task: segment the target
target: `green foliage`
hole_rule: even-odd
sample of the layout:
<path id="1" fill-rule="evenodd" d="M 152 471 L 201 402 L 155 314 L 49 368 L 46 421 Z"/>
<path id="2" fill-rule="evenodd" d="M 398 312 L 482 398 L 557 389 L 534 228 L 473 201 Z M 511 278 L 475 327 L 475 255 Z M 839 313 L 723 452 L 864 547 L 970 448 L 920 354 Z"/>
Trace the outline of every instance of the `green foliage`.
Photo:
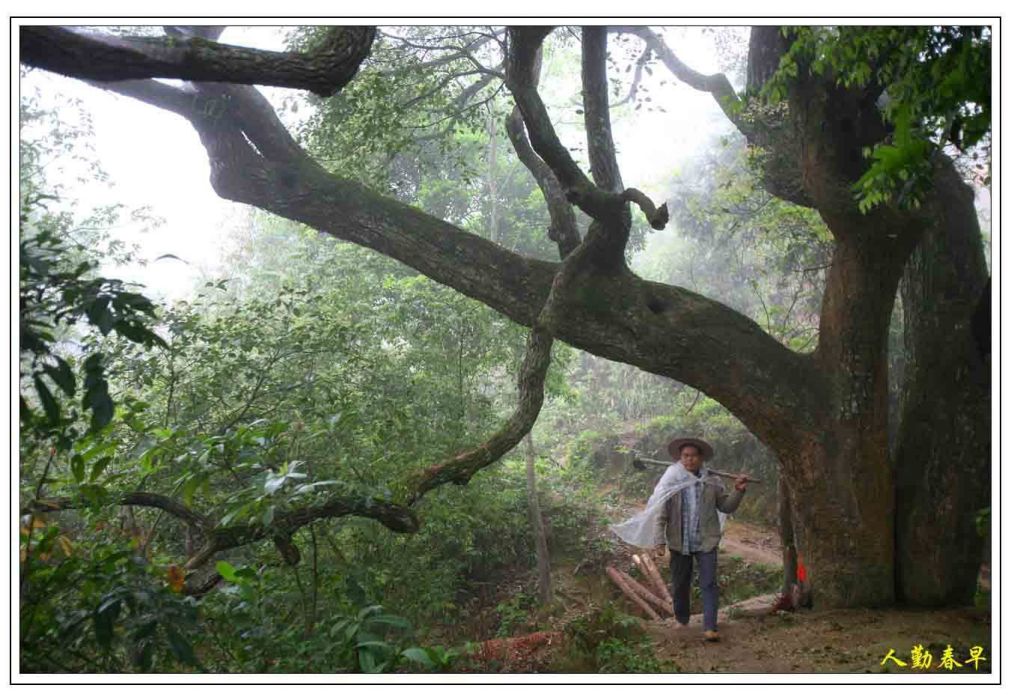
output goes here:
<path id="1" fill-rule="evenodd" d="M 982 537 L 985 537 L 989 534 L 991 525 L 991 507 L 987 507 L 977 511 L 975 520 L 977 533 Z"/>
<path id="2" fill-rule="evenodd" d="M 284 615 L 288 596 L 284 591 L 284 577 L 263 568 L 259 573 L 250 566 L 237 567 L 220 560 L 215 567 L 229 585 L 221 589 L 221 595 L 204 603 L 205 627 L 217 644 L 209 653 L 215 664 L 224 664 L 229 671 L 300 673 L 330 672 L 361 673 L 389 672 L 408 665 L 412 656 L 427 649 L 408 646 L 414 638 L 412 627 L 405 618 L 385 612 L 383 605 L 371 604 L 329 607 L 306 619 L 306 625 L 290 625 Z"/>
<path id="3" fill-rule="evenodd" d="M 506 637 L 513 636 L 527 622 L 531 610 L 536 606 L 537 602 L 535 597 L 524 592 L 520 592 L 511 598 L 498 604 L 495 609 L 499 619 L 499 626 L 496 633 L 496 637 Z"/>
<path id="4" fill-rule="evenodd" d="M 54 494 L 87 494 L 99 509 L 113 492 L 139 488 L 172 496 L 224 526 L 252 524 L 269 528 L 277 511 L 319 503 L 335 494 L 389 499 L 389 483 L 486 435 L 512 406 L 515 369 L 526 333 L 483 308 L 375 256 L 295 234 L 293 243 L 309 253 L 305 260 L 277 260 L 254 270 L 235 265 L 233 282 L 209 284 L 193 302 L 178 304 L 162 313 L 163 332 L 173 341 L 167 352 L 153 352 L 119 338 L 107 338 L 103 346 L 122 409 L 100 434 L 78 438 L 47 482 Z M 419 507 L 426 527 L 413 538 L 395 534 L 372 521 L 354 520 L 318 524 L 295 535 L 303 557 L 299 566 L 281 568 L 269 540 L 237 550 L 236 558 L 216 565 L 226 584 L 201 601 L 200 636 L 209 641 L 195 650 L 205 668 L 253 671 L 370 671 L 425 667 L 415 652 L 403 657 L 409 635 L 375 638 L 374 619 L 357 620 L 358 611 L 377 601 L 427 625 L 454 619 L 473 586 L 493 580 L 502 569 L 532 564 L 523 472 L 514 466 L 481 472 L 466 489 L 447 488 L 428 495 Z M 177 521 L 140 510 L 136 516 L 144 530 L 158 530 L 149 555 L 161 562 L 184 561 L 185 530 Z M 456 650 L 424 650 L 434 670 L 451 666 Z M 23 469 L 41 472 L 40 454 L 24 454 Z M 322 265 L 299 279 L 307 259 Z"/>
<path id="5" fill-rule="evenodd" d="M 746 148 L 742 139 L 725 139 L 704 158 L 691 165 L 670 186 L 677 193 L 671 202 L 672 217 L 686 240 L 656 251 L 644 272 L 660 281 L 679 283 L 746 314 L 779 341 L 796 351 L 811 350 L 816 340 L 825 269 L 832 253 L 832 237 L 816 212 L 773 197 L 763 190 L 760 173 L 760 155 Z"/>
<path id="6" fill-rule="evenodd" d="M 194 649 L 197 626 L 197 603 L 174 592 L 165 580 L 165 567 L 145 560 L 138 551 L 115 536 L 107 512 L 97 510 L 84 515 L 86 523 L 103 534 L 86 536 L 74 523 L 44 522 L 37 517 L 29 519 L 21 531 L 22 554 L 32 547 L 22 564 L 20 644 L 22 672 L 147 672 L 153 670 L 188 670 L 201 667 Z"/>
<path id="7" fill-rule="evenodd" d="M 593 430 L 587 430 L 580 433 L 569 445 L 566 460 L 571 465 L 576 465 L 584 469 L 600 469 L 606 466 L 607 454 L 610 450 L 610 441 L 605 435 Z"/>
<path id="8" fill-rule="evenodd" d="M 782 567 L 768 566 L 763 564 L 751 563 L 737 556 L 731 556 L 720 559 L 718 570 L 718 583 L 720 587 L 720 605 L 729 605 L 761 595 L 777 592 L 781 589 L 783 582 L 783 574 Z M 693 612 L 702 612 L 701 599 L 697 592 L 697 587 L 692 587 L 696 592 L 693 599 Z"/>
<path id="9" fill-rule="evenodd" d="M 991 592 L 978 587 L 974 594 L 973 601 L 974 607 L 980 610 L 991 611 Z"/>
<path id="10" fill-rule="evenodd" d="M 78 126 L 70 126 L 39 106 L 37 96 L 27 95 L 21 102 L 19 233 L 19 337 L 20 425 L 34 440 L 53 439 L 60 449 L 66 449 L 82 433 L 77 420 L 84 414 L 70 403 L 79 397 L 81 409 L 90 413 L 90 432 L 101 430 L 111 421 L 115 405 L 109 391 L 106 373 L 107 358 L 98 350 L 95 338 L 113 334 L 148 347 L 165 344 L 151 329 L 156 316 L 153 302 L 120 280 L 99 276 L 96 258 L 107 236 L 101 232 L 119 219 L 119 206 L 113 205 L 80 215 L 60 184 L 45 169 L 55 158 L 76 159 L 90 178 L 102 179 L 104 175 L 95 162 L 78 154 L 78 145 L 90 134 L 90 124 L 85 117 Z M 102 252 L 113 259 L 126 260 L 117 244 L 109 243 Z M 25 137 L 40 130 L 47 130 L 45 137 Z M 83 243 L 75 240 L 84 231 Z"/>
<path id="11" fill-rule="evenodd" d="M 452 671 L 456 663 L 465 653 L 464 649 L 452 648 L 448 649 L 440 645 L 429 647 L 412 647 L 403 651 L 401 655 L 404 659 L 418 664 L 426 670 L 430 672 L 443 673 Z"/>
<path id="12" fill-rule="evenodd" d="M 564 646 L 562 654 L 556 662 L 558 671 L 576 673 L 654 673 L 675 672 L 676 668 L 655 658 L 653 646 L 639 619 L 623 614 L 613 604 L 609 603 L 600 608 L 595 608 L 568 623 L 564 630 Z"/>
<path id="13" fill-rule="evenodd" d="M 656 658 L 652 643 L 648 641 L 642 641 L 631 645 L 619 639 L 605 639 L 596 649 L 596 671 L 600 673 L 665 673 L 676 672 L 677 668 L 668 661 L 661 661 Z"/>
<path id="14" fill-rule="evenodd" d="M 85 344 L 82 361 L 60 346 L 60 338 L 69 339 L 78 324 L 88 324 L 104 336 L 114 331 L 126 340 L 148 346 L 168 347 L 149 327 L 153 323 L 155 307 L 147 297 L 131 291 L 119 280 L 92 276 L 96 264 L 87 260 L 74 264 L 68 260 L 70 250 L 51 231 L 22 231 L 19 247 L 20 269 L 19 325 L 22 384 L 30 379 L 35 395 L 21 393 L 21 424 L 39 437 L 58 436 L 60 446 L 66 449 L 78 432 L 72 427 L 78 413 L 61 405 L 77 396 L 79 384 L 83 385 L 82 408 L 91 412 L 90 431 L 98 431 L 112 420 L 114 404 L 109 393 L 104 355 Z M 58 399 L 53 390 L 58 390 L 64 399 Z M 78 372 L 83 373 L 83 382 L 78 379 Z M 41 406 L 42 414 L 32 407 Z"/>
<path id="15" fill-rule="evenodd" d="M 382 34 L 354 80 L 337 95 L 325 100 L 313 100 L 313 111 L 303 126 L 303 135 L 312 151 L 337 172 L 353 172 L 357 178 L 382 192 L 400 195 L 415 191 L 423 182 L 439 180 L 439 165 L 430 170 L 428 163 L 444 163 L 467 180 L 474 172 L 465 151 L 456 150 L 454 142 L 457 132 L 475 132 L 485 121 L 483 106 L 499 92 L 501 83 L 478 83 L 473 64 L 457 52 L 433 47 L 453 47 L 481 41 L 479 50 L 470 49 L 490 66 L 501 61 L 495 54 L 496 43 L 481 39 L 478 28 L 456 27 L 449 38 L 442 27 L 399 27 Z M 289 41 L 294 49 L 309 49 L 322 38 L 323 27 L 296 30 Z"/>
<path id="16" fill-rule="evenodd" d="M 476 594 L 525 576 L 534 564 L 523 463 L 512 457 L 480 473 L 464 488 L 449 486 L 428 494 L 416 507 L 424 527 L 407 537 L 366 519 L 320 520 L 293 535 L 300 562 L 284 564 L 269 538 L 230 550 L 196 577 L 217 573 L 224 581 L 198 602 L 184 597 L 181 566 L 201 543 L 177 519 L 144 509 L 121 509 L 112 503 L 117 492 L 140 490 L 169 495 L 225 527 L 252 525 L 271 531 L 281 511 L 321 503 L 336 495 L 388 500 L 401 477 L 478 442 L 496 428 L 515 403 L 515 376 L 527 332 L 488 309 L 390 260 L 263 215 L 254 215 L 242 224 L 224 272 L 190 299 L 158 312 L 158 333 L 171 342 L 164 348 L 151 333 L 153 305 L 82 264 L 97 249 L 73 250 L 47 219 L 49 271 L 33 261 L 38 287 L 68 336 L 86 322 L 97 326 L 85 353 L 63 352 L 62 337 L 42 338 L 47 354 L 26 382 L 33 411 L 45 419 L 50 402 L 84 391 L 99 429 L 68 434 L 64 449 L 52 456 L 38 435 L 22 441 L 21 500 L 69 497 L 86 507 L 26 526 L 21 642 L 27 668 L 49 670 L 206 670 L 216 672 L 372 672 L 453 670 L 464 650 L 456 646 L 423 646 L 432 630 L 466 630 Z M 449 117 L 448 111 L 465 86 L 419 69 L 426 51 L 393 52 L 386 38 L 360 76 L 340 96 L 319 104 L 302 137 L 332 168 L 531 256 L 556 258 L 540 193 L 497 131 L 505 105 L 493 98 L 479 110 Z M 614 445 L 607 432 L 622 421 L 665 416 L 657 432 L 685 428 L 713 435 L 728 456 L 747 435 L 719 406 L 672 382 L 583 357 L 558 344 L 548 382 L 549 406 L 539 427 L 536 472 L 552 554 L 577 555 L 589 570 L 615 556 L 613 540 L 602 535 L 602 508 L 621 494 L 599 495 L 600 471 Z M 713 167 L 712 183 L 725 176 L 717 195 L 683 203 L 692 238 L 719 251 L 709 262 L 689 256 L 663 264 L 706 275 L 725 266 L 732 249 L 760 249 L 743 267 L 807 263 L 823 239 L 804 212 L 758 201 L 754 179 L 738 161 Z M 573 667 L 608 672 L 661 672 L 640 625 L 609 607 L 572 624 Z M 511 635 L 536 618 L 534 600 L 526 591 L 499 604 L 492 630 Z M 785 334 L 802 322 L 788 310 L 787 291 L 762 286 L 766 327 Z M 760 208 L 739 238 L 729 226 L 731 211 Z M 554 462 L 571 435 L 587 427 L 562 465 Z M 83 286 L 71 302 L 64 302 L 60 284 Z M 417 28 L 413 40 L 441 40 L 434 29 Z M 728 290 L 736 280 L 720 278 L 713 283 Z M 421 129 L 425 118 L 446 122 Z M 642 474 L 634 488 L 652 486 Z M 759 304 L 743 303 L 754 316 Z"/>
<path id="17" fill-rule="evenodd" d="M 893 129 L 885 141 L 867 147 L 868 168 L 853 187 L 862 212 L 886 203 L 909 208 L 918 207 L 929 184 L 932 157 L 949 144 L 964 153 L 983 146 L 988 161 L 991 120 L 991 28 L 984 26 L 855 26 L 845 27 L 794 27 L 783 29 L 791 43 L 776 73 L 763 88 L 764 98 L 774 102 L 787 98 L 791 82 L 808 74 L 830 76 L 838 86 L 851 90 L 862 90 L 878 100 L 883 116 Z"/>
<path id="18" fill-rule="evenodd" d="M 403 618 L 391 615 L 383 615 L 381 605 L 373 605 L 362 609 L 353 617 L 338 620 L 330 629 L 330 635 L 343 643 L 338 646 L 338 658 L 350 658 L 354 668 L 362 672 L 374 673 L 392 669 L 399 659 L 401 652 L 394 644 L 387 640 L 388 633 L 392 630 L 402 630 L 409 629 L 409 623 Z"/>

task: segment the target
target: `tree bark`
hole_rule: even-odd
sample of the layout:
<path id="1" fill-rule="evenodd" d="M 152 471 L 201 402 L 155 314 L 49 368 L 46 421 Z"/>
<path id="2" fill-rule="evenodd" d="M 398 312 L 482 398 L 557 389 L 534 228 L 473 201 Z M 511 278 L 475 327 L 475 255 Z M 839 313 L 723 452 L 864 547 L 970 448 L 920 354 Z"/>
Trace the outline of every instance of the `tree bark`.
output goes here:
<path id="1" fill-rule="evenodd" d="M 526 463 L 526 475 L 529 516 L 536 552 L 536 561 L 538 576 L 538 598 L 542 604 L 549 604 L 553 599 L 551 577 L 550 558 L 537 491 L 535 467 L 535 452 L 531 433 L 528 432 L 524 439 Z"/>
<path id="2" fill-rule="evenodd" d="M 902 282 L 906 365 L 896 459 L 896 508 L 897 590 L 903 601 L 917 605 L 972 604 L 984 539 L 976 532 L 975 514 L 990 503 L 991 465 L 990 370 L 974 339 L 971 319 L 987 283 L 987 270 L 971 189 L 963 182 L 946 158 L 936 169 L 934 194 L 929 203 L 934 220 L 908 262 Z"/>
<path id="3" fill-rule="evenodd" d="M 120 80 L 158 77 L 198 81 L 220 81 L 232 83 L 270 85 L 308 90 L 325 97 L 336 93 L 353 78 L 362 62 L 369 55 L 375 35 L 375 27 L 332 27 L 315 52 L 304 54 L 266 51 L 228 45 L 176 32 L 166 37 L 122 37 L 64 27 L 26 26 L 20 28 L 21 59 L 41 68 L 66 75 L 94 80 Z"/>
<path id="4" fill-rule="evenodd" d="M 796 571 L 797 567 L 797 549 L 793 524 L 792 507 L 787 481 L 780 476 L 778 488 L 778 505 L 779 525 L 782 547 L 782 553 L 784 573 L 784 579 L 782 594 L 788 597 L 797 581 Z"/>

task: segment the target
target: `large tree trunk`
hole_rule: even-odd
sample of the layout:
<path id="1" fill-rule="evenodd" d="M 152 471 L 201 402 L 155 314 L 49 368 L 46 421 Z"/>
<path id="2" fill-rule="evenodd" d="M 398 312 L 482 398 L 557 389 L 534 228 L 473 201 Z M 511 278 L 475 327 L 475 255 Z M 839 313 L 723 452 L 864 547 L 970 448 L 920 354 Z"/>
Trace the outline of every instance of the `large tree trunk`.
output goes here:
<path id="1" fill-rule="evenodd" d="M 907 236 L 889 237 L 897 223 L 908 228 L 911 224 L 889 210 L 860 216 L 837 210 L 825 217 L 838 241 L 827 277 L 821 317 L 819 345 L 811 360 L 823 371 L 823 405 L 817 413 L 799 418 L 790 439 L 775 437 L 768 442 L 782 462 L 781 478 L 788 479 L 795 542 L 803 557 L 815 590 L 813 599 L 818 607 L 882 606 L 894 603 L 894 484 L 888 449 L 887 367 L 885 350 L 893 301 L 909 245 Z"/>
<path id="2" fill-rule="evenodd" d="M 898 596 L 906 602 L 919 605 L 972 603 L 984 540 L 975 529 L 976 512 L 990 503 L 991 456 L 990 371 L 971 334 L 971 318 L 988 279 L 972 192 L 947 160 L 938 168 L 932 209 L 936 212 L 935 225 L 930 227 L 909 261 L 902 281 L 906 366 L 900 431 L 896 454 L 896 532 Z"/>
<path id="3" fill-rule="evenodd" d="M 784 462 L 784 471 L 792 476 L 791 490 L 793 526 L 797 548 L 801 553 L 814 588 L 814 603 L 819 608 L 883 606 L 894 602 L 893 506 L 886 446 L 861 438 L 858 430 L 826 432 L 824 437 Z M 882 478 L 868 479 L 866 473 L 877 470 Z"/>

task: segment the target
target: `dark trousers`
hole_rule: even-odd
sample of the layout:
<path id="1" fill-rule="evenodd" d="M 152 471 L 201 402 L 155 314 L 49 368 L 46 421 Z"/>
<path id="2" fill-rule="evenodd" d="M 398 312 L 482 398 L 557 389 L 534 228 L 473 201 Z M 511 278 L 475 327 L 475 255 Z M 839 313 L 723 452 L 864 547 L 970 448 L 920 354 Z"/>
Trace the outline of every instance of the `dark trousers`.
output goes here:
<path id="1" fill-rule="evenodd" d="M 692 576 L 692 557 L 698 562 L 700 585 L 703 607 L 703 626 L 705 630 L 716 630 L 719 589 L 716 578 L 717 548 L 713 548 L 711 551 L 686 554 L 671 551 L 671 569 L 675 619 L 682 624 L 688 624 L 690 613 L 690 591 Z"/>

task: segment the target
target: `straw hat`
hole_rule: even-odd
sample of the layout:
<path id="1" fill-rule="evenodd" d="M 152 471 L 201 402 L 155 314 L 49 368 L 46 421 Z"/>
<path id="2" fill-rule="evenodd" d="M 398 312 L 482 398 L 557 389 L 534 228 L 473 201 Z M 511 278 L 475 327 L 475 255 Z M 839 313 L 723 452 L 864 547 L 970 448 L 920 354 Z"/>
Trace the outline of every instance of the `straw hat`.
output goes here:
<path id="1" fill-rule="evenodd" d="M 668 449 L 669 453 L 674 459 L 679 459 L 681 448 L 686 445 L 691 445 L 698 448 L 703 459 L 707 461 L 712 459 L 714 455 L 714 450 L 710 444 L 701 439 L 693 437 L 683 437 L 675 439 L 669 443 Z"/>

